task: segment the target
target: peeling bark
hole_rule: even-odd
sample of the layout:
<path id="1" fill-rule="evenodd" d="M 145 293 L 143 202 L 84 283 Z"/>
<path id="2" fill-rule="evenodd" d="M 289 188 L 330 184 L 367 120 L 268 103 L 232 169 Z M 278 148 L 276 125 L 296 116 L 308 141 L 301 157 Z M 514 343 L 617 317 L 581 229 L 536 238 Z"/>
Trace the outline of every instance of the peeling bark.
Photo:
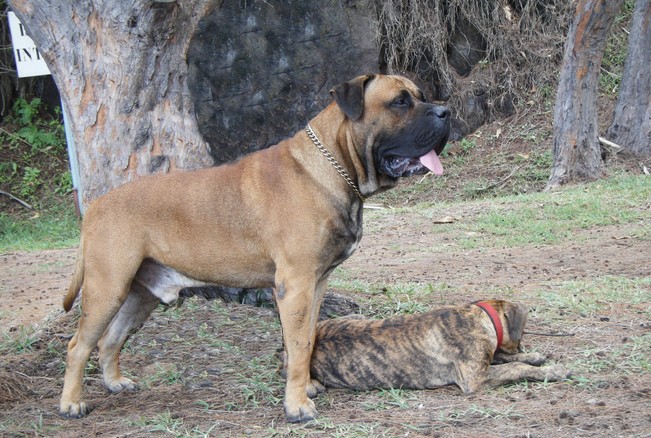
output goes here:
<path id="1" fill-rule="evenodd" d="M 547 189 L 575 180 L 588 180 L 600 178 L 603 170 L 603 162 L 598 141 L 597 106 L 598 76 L 609 30 L 624 0 L 579 0 L 566 43 L 563 65 L 561 70 L 554 113 L 553 168 L 547 185 Z"/>
<path id="2" fill-rule="evenodd" d="M 607 138 L 624 147 L 624 152 L 636 155 L 651 155 L 651 20 L 651 0 L 637 0 L 633 16 L 628 45 L 628 52 L 612 123 L 607 132 Z"/>

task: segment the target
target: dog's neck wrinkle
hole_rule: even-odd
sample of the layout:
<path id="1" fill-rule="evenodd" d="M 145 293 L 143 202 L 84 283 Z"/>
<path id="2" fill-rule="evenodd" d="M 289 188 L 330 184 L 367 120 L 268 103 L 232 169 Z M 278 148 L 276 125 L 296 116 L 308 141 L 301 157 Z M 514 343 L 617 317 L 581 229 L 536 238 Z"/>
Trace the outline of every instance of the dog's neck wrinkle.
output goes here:
<path id="1" fill-rule="evenodd" d="M 344 168 L 352 180 L 360 187 L 358 167 L 363 168 L 361 162 L 356 166 L 351 159 L 359 160 L 351 140 L 349 142 L 346 133 L 347 129 L 342 128 L 347 125 L 345 116 L 335 103 L 331 103 L 328 107 L 309 122 L 315 133 L 323 145 L 343 168 Z M 354 199 L 359 199 L 340 175 L 336 175 L 339 181 L 338 185 L 346 186 L 351 193 Z M 312 150 L 322 157 L 319 159 L 325 159 L 322 153 L 312 145 L 311 139 Z M 326 127 L 336 126 L 340 127 L 336 132 Z"/>
<path id="2" fill-rule="evenodd" d="M 326 132 L 321 139 L 326 148 L 330 151 L 338 162 L 344 167 L 363 195 L 368 198 L 379 191 L 379 184 L 375 175 L 375 167 L 372 156 L 365 157 L 360 155 L 360 150 L 362 153 L 373 149 L 364 145 L 359 145 L 355 143 L 352 133 L 352 123 L 346 117 L 342 111 L 333 103 L 328 108 L 327 114 L 322 113 L 310 122 L 313 127 L 323 122 L 331 124 L 325 126 L 340 126 L 334 136 L 332 132 Z M 326 115 L 331 117 L 325 118 Z M 336 145 L 340 147 L 333 147 Z"/>
<path id="3" fill-rule="evenodd" d="M 325 110 L 310 121 L 310 124 L 323 144 L 335 158 L 346 170 L 353 180 L 357 179 L 356 170 L 352 164 L 349 156 L 341 151 L 342 147 L 335 147 L 338 145 L 346 145 L 345 138 L 342 138 L 342 131 L 346 131 L 343 127 L 349 125 L 346 121 L 346 117 L 335 103 L 331 103 Z M 332 127 L 335 126 L 339 128 L 336 131 L 331 129 L 324 129 L 324 127 Z"/>
<path id="4" fill-rule="evenodd" d="M 356 183 L 358 187 L 361 187 L 365 178 L 365 171 L 356 150 L 354 142 L 349 130 L 349 124 L 345 122 L 340 127 L 337 137 L 337 142 L 346 153 L 342 155 L 341 160 L 343 165 L 351 177 Z"/>
<path id="5" fill-rule="evenodd" d="M 304 184 L 312 184 L 316 186 L 321 187 L 322 191 L 320 198 L 325 201 L 338 206 L 337 211 L 340 209 L 348 211 L 353 203 L 357 203 L 362 204 L 359 198 L 318 148 L 313 143 L 305 131 L 301 130 L 295 136 L 305 136 L 304 141 L 287 143 L 292 146 L 286 149 L 289 156 L 295 163 L 297 169 L 303 174 Z M 321 131 L 315 130 L 318 136 Z M 343 192 L 346 197 L 341 197 Z M 314 163 L 320 163 L 320 165 L 314 165 Z"/>

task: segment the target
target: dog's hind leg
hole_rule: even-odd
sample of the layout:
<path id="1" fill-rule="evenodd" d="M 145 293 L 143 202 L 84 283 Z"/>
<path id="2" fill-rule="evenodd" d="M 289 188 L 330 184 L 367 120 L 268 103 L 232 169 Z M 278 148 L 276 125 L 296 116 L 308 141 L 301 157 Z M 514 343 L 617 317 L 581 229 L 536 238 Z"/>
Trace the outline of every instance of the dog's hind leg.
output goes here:
<path id="1" fill-rule="evenodd" d="M 103 376 L 103 384 L 109 391 L 116 393 L 125 390 L 137 390 L 137 385 L 132 380 L 122 375 L 119 369 L 119 353 L 128 336 L 140 327 L 160 302 L 148 289 L 134 281 L 126 300 L 111 322 L 99 341 L 99 361 Z"/>
<path id="2" fill-rule="evenodd" d="M 205 283 L 191 279 L 166 266 L 160 264 L 150 259 L 145 259 L 140 266 L 132 282 L 129 293 L 123 305 L 108 327 L 99 341 L 99 360 L 103 375 L 103 384 L 110 392 L 119 392 L 123 390 L 134 390 L 138 388 L 134 382 L 121 374 L 119 368 L 119 353 L 128 336 L 141 326 L 160 302 L 170 303 L 178 299 L 180 289 L 184 287 L 205 285 Z"/>
<path id="3" fill-rule="evenodd" d="M 111 321 L 122 305 L 123 299 L 105 300 L 101 307 L 89 305 L 88 300 L 98 300 L 97 292 L 93 295 L 89 291 L 98 291 L 104 289 L 86 280 L 82 296 L 82 312 L 77 331 L 68 345 L 64 382 L 60 404 L 60 415 L 67 417 L 78 418 L 82 417 L 90 412 L 88 405 L 82 401 L 82 389 L 84 370 L 92 350 L 97 346 L 98 341 Z"/>
<path id="4" fill-rule="evenodd" d="M 456 377 L 454 380 L 464 393 L 467 394 L 473 393 L 480 389 L 484 383 L 484 377 L 487 373 L 488 365 L 488 356 L 482 359 L 484 360 L 458 361 L 454 365 Z"/>

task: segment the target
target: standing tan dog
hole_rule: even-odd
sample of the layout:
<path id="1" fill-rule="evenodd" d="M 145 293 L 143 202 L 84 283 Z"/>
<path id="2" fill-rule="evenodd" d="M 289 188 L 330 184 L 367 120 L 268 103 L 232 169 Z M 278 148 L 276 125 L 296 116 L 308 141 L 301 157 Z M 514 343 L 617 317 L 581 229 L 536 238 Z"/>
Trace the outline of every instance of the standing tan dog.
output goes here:
<path id="1" fill-rule="evenodd" d="M 539 367 L 547 358 L 539 353 L 520 353 L 520 344 L 527 317 L 527 308 L 522 305 L 499 300 L 493 300 L 464 306 L 446 306 L 424 313 L 379 320 L 358 319 L 343 317 L 318 323 L 316 342 L 311 363 L 311 374 L 314 379 L 313 385 L 362 390 L 381 388 L 427 389 L 456 383 L 464 393 L 471 393 L 485 386 L 496 386 L 523 379 L 556 381 L 569 377 L 570 373 L 558 365 Z"/>
<path id="2" fill-rule="evenodd" d="M 428 172 L 443 173 L 437 154 L 443 150 L 449 133 L 449 110 L 424 101 L 423 93 L 410 81 L 403 77 L 366 75 L 332 88 L 334 102 L 309 122 L 307 129 L 278 144 L 245 157 L 235 163 L 202 170 L 144 177 L 113 190 L 92 204 L 84 217 L 80 249 L 71 285 L 63 304 L 68 311 L 82 288 L 82 314 L 77 332 L 69 343 L 60 414 L 78 418 L 90 412 L 82 397 L 83 370 L 92 350 L 98 345 L 104 385 L 113 392 L 136 388 L 134 382 L 119 373 L 118 354 L 129 333 L 141 325 L 160 301 L 168 303 L 176 300 L 181 287 L 211 283 L 242 287 L 274 287 L 288 361 L 284 406 L 288 422 L 306 421 L 318 416 L 313 401 L 308 398 L 317 392 L 310 381 L 309 364 L 314 342 L 318 313 L 330 271 L 352 254 L 362 235 L 362 206 L 364 198 L 394 186 L 400 177 Z"/>

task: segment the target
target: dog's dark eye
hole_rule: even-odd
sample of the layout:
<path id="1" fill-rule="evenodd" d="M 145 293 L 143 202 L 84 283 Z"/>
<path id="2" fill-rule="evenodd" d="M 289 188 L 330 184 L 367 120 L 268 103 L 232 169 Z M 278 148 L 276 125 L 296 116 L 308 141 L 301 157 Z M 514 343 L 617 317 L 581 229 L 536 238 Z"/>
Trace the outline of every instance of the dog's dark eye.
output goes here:
<path id="1" fill-rule="evenodd" d="M 392 106 L 399 108 L 405 108 L 409 106 L 410 105 L 410 101 L 408 99 L 401 97 L 393 101 Z"/>

